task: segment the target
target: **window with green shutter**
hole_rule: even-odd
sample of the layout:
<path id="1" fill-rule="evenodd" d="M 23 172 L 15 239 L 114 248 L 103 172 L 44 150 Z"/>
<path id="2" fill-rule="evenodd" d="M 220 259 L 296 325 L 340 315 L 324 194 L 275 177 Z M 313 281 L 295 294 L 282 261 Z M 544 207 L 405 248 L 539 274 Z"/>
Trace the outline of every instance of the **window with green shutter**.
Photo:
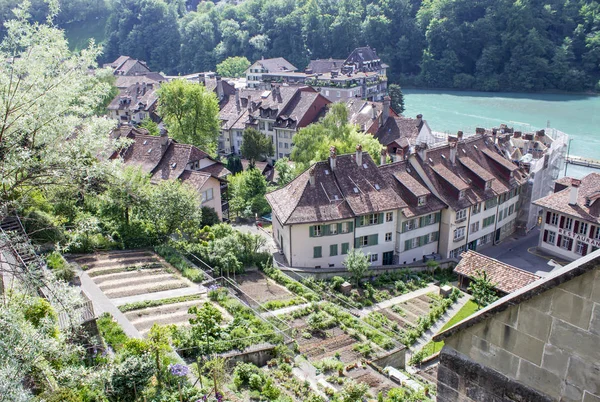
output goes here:
<path id="1" fill-rule="evenodd" d="M 373 246 L 378 244 L 378 234 L 368 235 L 368 246 Z"/>
<path id="2" fill-rule="evenodd" d="M 322 256 L 322 248 L 321 246 L 317 246 L 313 248 L 313 258 L 321 258 Z"/>
<path id="3" fill-rule="evenodd" d="M 440 222 L 441 218 L 441 212 L 439 212 L 435 214 L 435 223 L 436 223 Z"/>
<path id="4" fill-rule="evenodd" d="M 406 240 L 405 243 L 405 250 L 410 250 L 411 248 L 411 240 Z"/>
<path id="5" fill-rule="evenodd" d="M 439 237 L 439 232 L 436 231 L 436 232 L 431 233 L 431 242 L 433 242 L 438 241 Z"/>
<path id="6" fill-rule="evenodd" d="M 330 256 L 337 256 L 338 254 L 338 246 L 337 244 L 333 244 L 331 245 L 330 246 Z"/>
<path id="7" fill-rule="evenodd" d="M 349 248 L 349 243 L 342 243 L 341 248 L 341 254 L 343 255 L 348 254 Z"/>

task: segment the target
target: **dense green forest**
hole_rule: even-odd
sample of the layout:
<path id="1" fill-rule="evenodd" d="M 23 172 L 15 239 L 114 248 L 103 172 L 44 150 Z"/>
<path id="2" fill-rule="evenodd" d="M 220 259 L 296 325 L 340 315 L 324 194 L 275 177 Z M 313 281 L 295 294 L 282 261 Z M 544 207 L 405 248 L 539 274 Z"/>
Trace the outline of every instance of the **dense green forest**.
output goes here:
<path id="1" fill-rule="evenodd" d="M 600 3 L 595 0 L 249 0 L 238 2 L 199 2 L 195 0 L 62 0 L 63 9 L 56 20 L 59 26 L 67 26 L 67 36 L 77 23 L 93 26 L 89 21 L 106 18 L 105 49 L 101 62 L 112 61 L 122 54 L 146 60 L 151 68 L 173 74 L 215 69 L 218 63 L 230 56 L 244 56 L 251 60 L 266 57 L 283 56 L 299 68 L 305 67 L 311 58 L 345 58 L 353 48 L 367 44 L 375 48 L 382 59 L 390 65 L 389 79 L 405 86 L 468 89 L 491 91 L 532 91 L 555 90 L 571 91 L 600 90 Z M 6 20 L 11 1 L 3 0 L 0 15 Z M 43 19 L 44 8 L 34 5 L 36 19 Z"/>

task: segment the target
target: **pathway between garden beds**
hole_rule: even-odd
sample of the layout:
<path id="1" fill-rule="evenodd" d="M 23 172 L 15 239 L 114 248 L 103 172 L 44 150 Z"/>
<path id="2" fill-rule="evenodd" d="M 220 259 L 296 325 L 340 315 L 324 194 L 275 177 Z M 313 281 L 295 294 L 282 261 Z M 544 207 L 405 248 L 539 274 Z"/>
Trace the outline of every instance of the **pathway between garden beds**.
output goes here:
<path id="1" fill-rule="evenodd" d="M 439 287 L 435 285 L 431 284 L 425 288 L 419 289 L 409 293 L 386 300 L 369 307 L 366 307 L 360 310 L 355 310 L 361 317 L 365 317 L 370 313 L 385 309 L 409 300 L 431 293 L 439 294 Z"/>
<path id="2" fill-rule="evenodd" d="M 407 362 L 412 355 L 413 351 L 419 350 L 431 341 L 432 337 L 439 332 L 442 327 L 455 316 L 458 312 L 472 297 L 471 295 L 465 293 L 461 293 L 461 297 L 451 306 L 439 320 L 417 340 L 407 351 Z"/>
<path id="3" fill-rule="evenodd" d="M 160 300 L 162 299 L 183 296 L 198 294 L 207 293 L 207 290 L 204 286 L 195 284 L 190 286 L 186 287 L 168 290 L 159 292 L 139 294 L 137 295 L 119 298 L 111 299 L 116 306 L 120 306 L 129 303 L 145 301 L 150 300 Z"/>

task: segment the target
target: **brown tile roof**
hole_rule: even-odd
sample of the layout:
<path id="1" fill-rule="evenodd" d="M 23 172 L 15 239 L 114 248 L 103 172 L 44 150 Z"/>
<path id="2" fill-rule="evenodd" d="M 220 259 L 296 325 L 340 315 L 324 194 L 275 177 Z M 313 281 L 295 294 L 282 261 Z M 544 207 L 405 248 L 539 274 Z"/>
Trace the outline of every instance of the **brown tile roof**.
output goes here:
<path id="1" fill-rule="evenodd" d="M 570 181 L 565 180 L 561 180 L 561 184 L 568 185 L 568 187 L 533 202 L 534 204 L 547 209 L 572 216 L 590 222 L 600 223 L 600 201 L 597 200 L 600 190 L 600 174 L 596 173 L 590 173 L 583 178 L 579 187 L 577 201 L 576 205 L 569 205 L 571 188 Z M 586 206 L 586 200 L 589 200 L 589 206 Z"/>
<path id="2" fill-rule="evenodd" d="M 275 123 L 275 127 L 293 129 L 299 129 L 319 120 L 326 112 L 326 105 L 332 103 L 317 92 L 310 90 L 298 89 L 284 108 L 280 112 Z"/>
<path id="3" fill-rule="evenodd" d="M 152 84 L 156 86 L 161 83 L 166 81 L 166 78 L 158 73 L 149 73 L 144 75 L 132 76 L 117 76 L 115 84 L 119 89 L 125 89 L 129 87 L 138 83 L 143 83 Z"/>
<path id="4" fill-rule="evenodd" d="M 402 209 L 402 213 L 408 218 L 419 216 L 439 211 L 447 205 L 430 192 L 423 181 L 414 170 L 409 167 L 407 160 L 379 166 L 380 170 L 386 179 L 394 188 L 400 197 L 406 202 L 407 206 Z M 425 205 L 418 206 L 418 196 L 427 196 Z"/>
<path id="5" fill-rule="evenodd" d="M 457 159 L 464 165 L 464 166 L 483 180 L 488 181 L 493 180 L 495 177 L 490 173 L 470 158 L 468 157 L 461 157 Z"/>
<path id="6" fill-rule="evenodd" d="M 155 106 L 159 96 L 156 94 L 157 86 L 151 83 L 138 82 L 121 91 L 110 103 L 107 108 L 109 110 L 130 110 L 135 112 L 140 110 L 151 111 Z"/>
<path id="7" fill-rule="evenodd" d="M 520 269 L 487 256 L 478 253 L 470 250 L 465 252 L 461 256 L 462 258 L 458 265 L 454 268 L 454 272 L 470 278 L 474 278 L 478 275 L 478 271 L 485 271 L 490 281 L 494 284 L 496 289 L 505 293 L 511 293 L 541 278 L 534 274 Z"/>
<path id="8" fill-rule="evenodd" d="M 190 145 L 171 142 L 163 155 L 159 164 L 153 170 L 151 178 L 152 181 L 176 179 L 181 175 L 186 168 L 187 163 L 190 161 L 190 157 L 192 146 Z"/>
<path id="9" fill-rule="evenodd" d="M 161 137 L 153 136 L 146 134 L 141 134 L 133 131 L 129 133 L 128 138 L 133 139 L 132 143 L 122 154 L 124 164 L 140 166 L 143 172 L 150 173 L 157 167 L 161 160 L 165 151 L 168 147 L 171 139 L 164 148 L 161 144 Z"/>
<path id="10" fill-rule="evenodd" d="M 342 68 L 345 61 L 344 59 L 333 59 L 323 59 L 311 60 L 307 68 L 308 69 L 312 70 L 312 73 L 325 73 L 330 72 L 333 70 L 339 70 Z"/>
<path id="11" fill-rule="evenodd" d="M 190 185 L 199 191 L 205 185 L 208 180 L 212 177 L 211 174 L 200 171 L 184 170 L 179 177 L 180 180 Z"/>
<path id="12" fill-rule="evenodd" d="M 408 144 L 414 145 L 416 139 L 419 133 L 418 120 L 404 117 L 395 117 L 391 116 L 387 120 L 376 132 L 375 136 L 383 146 L 387 146 L 395 142 L 404 147 L 410 145 Z"/>
<path id="13" fill-rule="evenodd" d="M 505 158 L 499 155 L 496 151 L 486 148 L 482 149 L 482 151 L 484 154 L 508 170 L 512 172 L 512 171 L 516 171 L 518 168 L 516 165 Z"/>
<path id="14" fill-rule="evenodd" d="M 363 156 L 363 165 L 358 166 L 354 154 L 336 156 L 336 169 L 332 172 L 329 162 L 318 162 L 283 188 L 267 194 L 267 200 L 272 207 L 275 214 L 284 224 L 303 223 L 338 220 L 383 211 L 404 208 L 406 204 L 395 191 L 391 184 L 387 182 L 369 155 L 364 151 Z M 315 185 L 311 186 L 309 180 L 311 170 L 315 176 Z"/>
<path id="15" fill-rule="evenodd" d="M 432 185 L 435 193 L 439 195 L 442 201 L 455 210 L 462 209 L 507 192 L 526 182 L 526 174 L 506 159 L 507 164 L 515 167 L 515 171 L 509 172 L 498 164 L 495 157 L 491 157 L 486 154 L 490 153 L 502 159 L 495 149 L 495 145 L 491 142 L 489 134 L 477 134 L 458 142 L 456 146 L 456 163 L 452 164 L 450 160 L 450 145 L 446 143 L 439 145 L 427 150 L 424 162 L 418 154 L 413 158 L 421 166 Z M 468 158 L 494 178 L 491 189 L 485 189 L 485 184 L 472 170 L 467 168 L 459 159 Z M 458 199 L 459 190 L 464 190 L 464 198 Z"/>
<path id="16" fill-rule="evenodd" d="M 374 130 L 378 129 L 379 119 L 382 113 L 383 107 L 383 102 L 377 102 L 367 101 L 357 98 L 346 100 L 346 104 L 348 111 L 348 115 L 349 123 L 356 125 L 363 131 L 368 132 L 375 124 Z"/>
<path id="17" fill-rule="evenodd" d="M 294 66 L 283 57 L 279 57 L 278 58 L 264 59 L 256 62 L 260 64 L 269 72 L 288 71 L 295 71 L 298 69 Z"/>
<path id="18" fill-rule="evenodd" d="M 600 266 L 600 250 L 597 250 L 561 268 L 556 269 L 552 271 L 546 276 L 519 289 L 503 297 L 458 323 L 433 337 L 434 342 L 440 341 L 489 318 L 511 307 L 527 301 L 572 279 L 594 270 L 598 270 Z"/>
<path id="19" fill-rule="evenodd" d="M 213 177 L 222 179 L 223 178 L 232 173 L 226 168 L 226 166 L 220 162 L 216 162 L 211 165 L 208 166 L 200 169 L 201 172 L 205 172 L 211 174 Z"/>

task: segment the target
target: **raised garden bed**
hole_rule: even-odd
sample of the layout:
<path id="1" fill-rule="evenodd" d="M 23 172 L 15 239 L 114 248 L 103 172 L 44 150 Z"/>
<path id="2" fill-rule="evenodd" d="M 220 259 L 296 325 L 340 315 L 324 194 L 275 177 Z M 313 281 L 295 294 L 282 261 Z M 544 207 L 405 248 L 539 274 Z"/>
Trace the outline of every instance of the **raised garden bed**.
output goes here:
<path id="1" fill-rule="evenodd" d="M 249 273 L 238 275 L 236 277 L 237 286 L 250 297 L 260 303 L 263 303 L 277 301 L 285 301 L 293 299 L 297 296 L 295 295 L 284 287 L 276 283 L 260 272 L 252 272 Z"/>

